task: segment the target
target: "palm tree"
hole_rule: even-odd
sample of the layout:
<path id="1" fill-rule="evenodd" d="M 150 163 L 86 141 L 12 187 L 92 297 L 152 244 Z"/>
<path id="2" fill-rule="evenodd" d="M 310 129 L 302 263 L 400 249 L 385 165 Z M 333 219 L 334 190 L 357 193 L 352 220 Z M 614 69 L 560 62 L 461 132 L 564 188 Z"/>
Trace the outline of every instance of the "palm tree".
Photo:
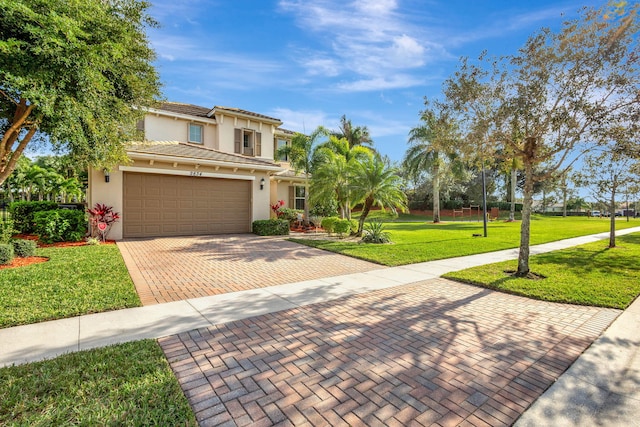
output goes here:
<path id="1" fill-rule="evenodd" d="M 371 155 L 367 158 L 356 163 L 354 167 L 354 174 L 350 182 L 351 193 L 355 202 L 363 202 L 363 207 L 359 222 L 357 236 L 361 236 L 363 231 L 364 223 L 372 207 L 376 205 L 384 209 L 389 208 L 395 211 L 397 207 L 404 213 L 407 209 L 407 197 L 401 188 L 402 180 L 397 174 L 395 169 L 388 168 L 379 156 Z"/>
<path id="2" fill-rule="evenodd" d="M 31 165 L 25 172 L 24 178 L 24 182 L 26 195 L 26 199 L 30 202 L 35 191 L 40 194 L 40 198 L 42 198 L 42 191 L 45 185 L 45 181 L 46 169 L 36 165 Z"/>
<path id="3" fill-rule="evenodd" d="M 340 139 L 343 138 L 347 140 L 350 148 L 360 145 L 367 146 L 370 148 L 373 146 L 373 141 L 370 136 L 368 128 L 365 126 L 353 126 L 351 120 L 347 119 L 345 114 L 340 119 L 339 131 L 333 135 Z"/>
<path id="4" fill-rule="evenodd" d="M 296 172 L 304 174 L 305 183 L 304 206 L 304 221 L 308 224 L 309 214 L 309 182 L 314 162 L 314 156 L 319 143 L 320 138 L 330 133 L 324 127 L 320 126 L 308 136 L 301 133 L 296 133 L 292 139 L 291 144 L 284 146 L 277 150 L 277 157 L 286 156 L 289 160 L 290 164 Z"/>
<path id="5" fill-rule="evenodd" d="M 339 138 L 332 134 L 329 140 L 316 149 L 316 165 L 314 169 L 311 186 L 311 196 L 314 201 L 335 200 L 339 205 L 341 218 L 351 218 L 351 201 L 349 183 L 355 165 L 359 160 L 364 159 L 373 154 L 369 148 L 360 145 L 350 146 L 346 138 Z"/>
<path id="6" fill-rule="evenodd" d="M 416 175 L 425 170 L 430 170 L 432 179 L 433 201 L 433 223 L 440 223 L 440 186 L 441 170 L 446 158 L 451 161 L 455 161 L 455 143 L 458 138 L 458 125 L 446 110 L 444 106 L 438 105 L 438 111 L 429 108 L 426 101 L 427 108 L 421 114 L 422 124 L 412 129 L 409 134 L 409 141 L 410 146 L 405 155 L 404 166 L 410 174 Z"/>

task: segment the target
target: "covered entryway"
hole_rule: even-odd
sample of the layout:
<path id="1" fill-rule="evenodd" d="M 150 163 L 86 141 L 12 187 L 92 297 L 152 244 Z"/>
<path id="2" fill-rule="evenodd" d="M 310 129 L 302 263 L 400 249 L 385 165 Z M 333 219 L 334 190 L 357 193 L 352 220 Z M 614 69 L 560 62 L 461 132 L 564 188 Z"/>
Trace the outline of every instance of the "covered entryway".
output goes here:
<path id="1" fill-rule="evenodd" d="M 124 172 L 123 236 L 127 238 L 216 234 L 247 233 L 251 231 L 251 181 L 243 180 Z"/>

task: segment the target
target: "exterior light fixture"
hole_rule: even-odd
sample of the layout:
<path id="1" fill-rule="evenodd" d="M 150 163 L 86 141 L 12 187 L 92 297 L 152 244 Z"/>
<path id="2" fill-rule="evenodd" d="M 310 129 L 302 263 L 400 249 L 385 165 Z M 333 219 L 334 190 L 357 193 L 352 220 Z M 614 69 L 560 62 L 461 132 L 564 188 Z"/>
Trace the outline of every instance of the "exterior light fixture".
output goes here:
<path id="1" fill-rule="evenodd" d="M 103 170 L 105 181 L 107 183 L 111 182 L 110 181 L 110 174 L 107 168 Z"/>
<path id="2" fill-rule="evenodd" d="M 264 188 L 265 183 L 265 179 L 263 177 L 260 181 L 260 190 L 263 190 Z"/>

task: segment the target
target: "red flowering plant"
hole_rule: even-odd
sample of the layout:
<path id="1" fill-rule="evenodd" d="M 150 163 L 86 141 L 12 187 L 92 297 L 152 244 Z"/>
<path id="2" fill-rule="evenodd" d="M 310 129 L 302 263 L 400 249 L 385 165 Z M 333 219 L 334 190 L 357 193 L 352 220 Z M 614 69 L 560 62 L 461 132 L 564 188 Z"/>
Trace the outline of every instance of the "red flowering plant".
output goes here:
<path id="1" fill-rule="evenodd" d="M 119 213 L 113 211 L 113 207 L 104 204 L 96 203 L 93 209 L 88 209 L 90 225 L 91 225 L 91 236 L 99 236 L 102 241 L 106 241 L 106 237 L 114 223 L 120 219 Z"/>
<path id="2" fill-rule="evenodd" d="M 285 204 L 284 200 L 280 200 L 275 203 L 276 204 L 271 205 L 271 208 L 275 215 L 279 218 L 282 214 L 281 210 L 282 208 Z"/>

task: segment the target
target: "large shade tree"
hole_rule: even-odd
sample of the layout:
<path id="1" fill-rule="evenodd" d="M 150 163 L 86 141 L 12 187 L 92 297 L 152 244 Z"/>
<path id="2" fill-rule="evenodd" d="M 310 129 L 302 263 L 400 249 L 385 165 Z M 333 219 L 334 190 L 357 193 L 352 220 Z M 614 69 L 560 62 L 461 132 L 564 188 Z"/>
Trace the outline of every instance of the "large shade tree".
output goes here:
<path id="1" fill-rule="evenodd" d="M 501 87 L 501 97 L 490 105 L 499 104 L 499 108 L 491 109 L 495 123 L 504 128 L 502 132 L 494 132 L 485 142 L 494 148 L 506 147 L 522 160 L 525 182 L 517 276 L 526 276 L 529 272 L 529 259 L 531 210 L 535 184 L 561 174 L 584 152 L 604 141 L 613 129 L 633 132 L 635 127 L 627 125 L 638 118 L 640 77 L 638 66 L 640 46 L 637 42 L 639 4 L 625 8 L 613 8 L 609 6 L 598 9 L 585 8 L 577 19 L 565 22 L 559 32 L 544 29 L 530 37 L 518 53 L 503 60 L 493 60 L 478 67 L 463 67 L 451 81 L 455 90 L 449 91 L 462 107 L 481 98 L 473 98 L 479 93 L 488 93 L 480 88 Z M 516 123 L 519 138 L 513 138 L 513 124 Z M 629 134 L 619 140 L 633 141 Z M 499 67 L 496 72 L 492 68 L 495 63 Z"/>
<path id="2" fill-rule="evenodd" d="M 159 96 L 159 78 L 151 62 L 156 58 L 145 33 L 146 28 L 156 24 L 147 13 L 149 3 L 139 0 L 2 0 L 0 4 L 0 115 L 0 185 L 10 175 L 28 144 L 38 135 L 45 135 L 54 147 L 68 150 L 84 163 L 107 167 L 125 159 L 125 142 L 135 139 L 136 123 Z"/>

